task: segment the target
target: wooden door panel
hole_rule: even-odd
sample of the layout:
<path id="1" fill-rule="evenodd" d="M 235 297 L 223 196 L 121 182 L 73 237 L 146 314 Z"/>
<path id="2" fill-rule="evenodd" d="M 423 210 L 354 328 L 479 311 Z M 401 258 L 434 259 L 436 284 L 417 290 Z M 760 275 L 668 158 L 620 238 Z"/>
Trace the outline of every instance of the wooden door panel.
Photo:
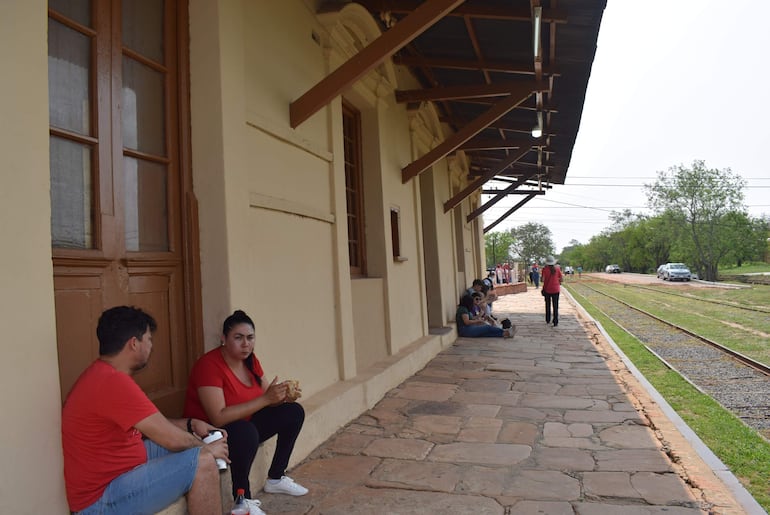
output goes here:
<path id="1" fill-rule="evenodd" d="M 118 305 L 133 305 L 146 311 L 158 321 L 149 365 L 135 379 L 165 414 L 174 415 L 181 412 L 189 365 L 201 350 L 197 217 L 184 218 L 183 213 L 195 215 L 189 144 L 187 2 L 178 0 L 135 2 L 116 0 L 92 0 L 83 20 L 63 2 L 49 4 L 49 80 L 51 155 L 52 207 L 52 237 L 57 335 L 63 399 L 76 378 L 98 354 L 97 323 L 102 311 Z M 62 45 L 58 41 L 77 41 L 80 46 Z M 67 116 L 79 122 L 74 127 Z"/>
<path id="2" fill-rule="evenodd" d="M 100 276 L 86 275 L 54 275 L 54 285 L 58 356 L 59 361 L 61 396 L 63 400 L 80 374 L 98 355 L 99 346 L 95 331 L 102 308 L 102 282 Z"/>
<path id="3" fill-rule="evenodd" d="M 129 269 L 129 300 L 132 305 L 140 306 L 155 318 L 158 328 L 153 336 L 153 347 L 151 356 L 147 367 L 135 375 L 135 380 L 166 415 L 176 416 L 181 409 L 186 383 L 187 361 L 186 343 L 184 327 L 181 322 L 182 316 L 178 311 L 181 304 L 181 267 L 165 268 L 157 268 L 144 266 L 137 269 Z"/>

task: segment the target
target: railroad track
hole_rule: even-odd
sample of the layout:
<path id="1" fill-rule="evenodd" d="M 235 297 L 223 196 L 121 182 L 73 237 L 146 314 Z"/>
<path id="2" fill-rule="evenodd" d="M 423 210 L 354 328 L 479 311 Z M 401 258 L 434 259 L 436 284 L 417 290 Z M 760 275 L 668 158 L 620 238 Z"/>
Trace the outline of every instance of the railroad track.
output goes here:
<path id="1" fill-rule="evenodd" d="M 669 367 L 677 372 L 702 392 L 710 396 L 766 438 L 770 440 L 770 367 L 726 347 L 634 306 L 616 297 L 585 284 L 571 284 L 574 291 L 588 300 L 621 328 L 634 336 Z"/>
<path id="2" fill-rule="evenodd" d="M 736 303 L 704 298 L 693 295 L 685 294 L 674 291 L 667 288 L 664 289 L 651 287 L 638 284 L 626 283 L 623 287 L 630 288 L 635 288 L 641 290 L 652 291 L 682 298 L 719 305 L 726 307 L 738 309 L 746 311 L 765 313 L 770 314 L 770 309 L 754 306 L 747 306 Z"/>

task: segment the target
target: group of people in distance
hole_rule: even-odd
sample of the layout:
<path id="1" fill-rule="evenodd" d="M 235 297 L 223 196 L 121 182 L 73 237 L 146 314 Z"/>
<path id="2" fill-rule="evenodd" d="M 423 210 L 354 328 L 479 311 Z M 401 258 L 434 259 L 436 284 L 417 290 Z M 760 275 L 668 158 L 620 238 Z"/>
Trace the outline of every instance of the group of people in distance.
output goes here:
<path id="1" fill-rule="evenodd" d="M 66 492 L 70 510 L 78 514 L 152 514 L 162 510 L 183 495 L 187 497 L 187 510 L 190 515 L 221 513 L 219 470 L 215 461 L 220 458 L 230 464 L 234 499 L 238 489 L 244 489 L 251 515 L 264 515 L 258 500 L 252 499 L 248 475 L 260 443 L 277 435 L 277 445 L 263 491 L 299 496 L 309 491 L 284 474 L 304 420 L 305 412 L 296 400 L 301 392 L 292 381 L 269 380 L 254 354 L 255 324 L 243 311 L 236 311 L 224 321 L 220 345 L 202 356 L 193 367 L 185 398 L 184 419 L 169 419 L 162 415 L 131 376 L 146 366 L 152 349 L 152 338 L 157 326 L 154 319 L 139 308 L 120 306 L 104 311 L 98 322 L 99 357 L 80 376 L 66 398 L 62 412 L 62 438 Z M 224 437 L 206 444 L 203 439 L 217 429 Z"/>
<path id="2" fill-rule="evenodd" d="M 475 279 L 471 287 L 461 296 L 456 313 L 456 323 L 458 335 L 462 337 L 497 337 L 512 338 L 515 334 L 517 328 L 506 319 L 501 328 L 497 324 L 497 320 L 491 313 L 492 303 L 497 297 L 494 292 L 492 273 L 489 278 L 483 280 Z M 547 324 L 557 327 L 559 323 L 559 305 L 560 289 L 564 276 L 554 257 L 550 255 L 545 260 L 544 265 L 541 270 L 535 262 L 530 270 L 530 280 L 538 289 L 542 278 L 542 286 L 540 290 L 545 302 L 545 320 Z"/>
<path id="3" fill-rule="evenodd" d="M 502 327 L 497 325 L 498 320 L 492 313 L 492 304 L 497 298 L 491 278 L 483 279 L 475 279 L 469 289 L 464 292 L 460 299 L 456 314 L 456 323 L 458 334 L 463 337 L 497 337 L 512 338 L 515 334 L 516 328 L 508 319 L 502 320 Z"/>

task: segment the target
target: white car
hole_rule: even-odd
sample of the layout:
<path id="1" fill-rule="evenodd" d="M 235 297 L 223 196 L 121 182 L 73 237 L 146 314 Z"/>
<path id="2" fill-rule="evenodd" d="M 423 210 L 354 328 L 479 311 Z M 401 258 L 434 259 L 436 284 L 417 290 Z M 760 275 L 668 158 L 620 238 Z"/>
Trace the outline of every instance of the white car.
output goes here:
<path id="1" fill-rule="evenodd" d="M 688 267 L 683 263 L 667 263 L 658 267 L 657 272 L 657 276 L 659 279 L 673 281 L 677 280 L 686 281 L 690 281 L 692 276 L 692 275 Z"/>

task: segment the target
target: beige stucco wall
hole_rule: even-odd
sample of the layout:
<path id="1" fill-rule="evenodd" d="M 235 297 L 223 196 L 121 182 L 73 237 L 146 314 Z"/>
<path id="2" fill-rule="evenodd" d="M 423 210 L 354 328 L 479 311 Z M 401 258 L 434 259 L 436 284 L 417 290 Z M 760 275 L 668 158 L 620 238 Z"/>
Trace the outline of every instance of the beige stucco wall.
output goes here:
<path id="1" fill-rule="evenodd" d="M 402 185 L 401 170 L 412 159 L 406 107 L 396 104 L 391 90 L 372 90 L 364 81 L 343 94 L 363 112 L 368 276 L 380 279 L 382 299 L 372 297 L 372 288 L 353 288 L 349 278 L 344 221 L 344 167 L 341 159 L 340 100 L 336 100 L 295 129 L 289 127 L 288 105 L 346 58 L 328 33 L 334 25 L 322 25 L 303 1 L 278 2 L 191 2 L 191 54 L 193 163 L 196 194 L 200 202 L 204 320 L 207 348 L 216 345 L 222 318 L 235 308 L 244 308 L 255 320 L 259 342 L 257 349 L 268 370 L 283 376 L 301 376 L 306 393 L 313 393 L 356 371 L 356 365 L 372 361 L 355 358 L 355 336 L 373 325 L 384 326 L 383 341 L 372 341 L 371 356 L 392 354 L 424 335 L 427 329 L 417 180 Z M 407 261 L 393 261 L 390 239 L 390 208 L 400 209 L 402 254 Z M 300 328 L 313 328 L 313 344 L 308 346 Z M 221 141 L 217 135 L 209 145 L 210 127 L 221 127 Z"/>
<path id="2" fill-rule="evenodd" d="M 367 186 L 367 233 L 373 277 L 359 284 L 350 280 L 347 251 L 341 133 L 341 102 L 338 97 L 295 130 L 288 126 L 288 105 L 346 57 L 322 43 L 328 30 L 303 0 L 271 2 L 190 0 L 190 60 L 193 181 L 199 209 L 204 336 L 206 349 L 217 346 L 222 319 L 234 309 L 243 308 L 255 319 L 259 342 L 256 348 L 268 374 L 301 379 L 308 403 L 323 418 L 323 403 L 357 395 L 356 407 L 370 406 L 402 376 L 416 370 L 450 340 L 427 338 L 425 267 L 422 242 L 421 201 L 418 181 L 401 184 L 401 169 L 415 157 L 406 108 L 393 102 L 392 89 L 406 78 L 401 70 L 377 70 L 367 83 L 350 89 L 345 95 L 362 103 L 370 138 L 367 164 L 374 163 Z M 0 471 L 0 513 L 66 512 L 60 439 L 60 403 L 51 263 L 47 90 L 47 2 L 40 0 L 5 0 L 0 3 L 0 59 L 4 71 L 0 86 L 0 148 L 0 237 L 5 241 L 0 286 L 4 356 L 0 369 L 3 412 L 9 422 L 0 431 L 5 466 Z M 457 271 L 454 240 L 457 236 L 451 213 L 444 214 L 440 206 L 450 193 L 445 161 L 436 167 L 436 213 L 440 253 L 443 307 L 448 320 L 453 319 Z M 400 209 L 402 261 L 393 261 L 390 239 L 390 207 Z M 377 374 L 359 370 L 382 358 L 401 353 L 392 375 L 382 363 Z M 339 381 L 366 376 L 376 386 L 338 391 Z M 305 452 L 337 422 L 331 421 L 299 447 Z M 377 337 L 360 343 L 360 334 L 376 326 Z M 460 246 L 472 245 L 466 223 Z"/>
<path id="3" fill-rule="evenodd" d="M 60 399 L 54 311 L 51 253 L 48 129 L 47 48 L 47 3 L 42 0 L 4 0 L 0 5 L 0 60 L 3 70 L 0 82 L 0 153 L 2 160 L 0 171 L 0 241 L 4 241 L 0 271 L 0 332 L 3 336 L 3 358 L 0 362 L 0 404 L 3 410 L 3 423 L 0 427 L 0 453 L 3 465 L 0 469 L 0 513 L 66 512 L 62 471 L 62 458 L 60 434 Z"/>

